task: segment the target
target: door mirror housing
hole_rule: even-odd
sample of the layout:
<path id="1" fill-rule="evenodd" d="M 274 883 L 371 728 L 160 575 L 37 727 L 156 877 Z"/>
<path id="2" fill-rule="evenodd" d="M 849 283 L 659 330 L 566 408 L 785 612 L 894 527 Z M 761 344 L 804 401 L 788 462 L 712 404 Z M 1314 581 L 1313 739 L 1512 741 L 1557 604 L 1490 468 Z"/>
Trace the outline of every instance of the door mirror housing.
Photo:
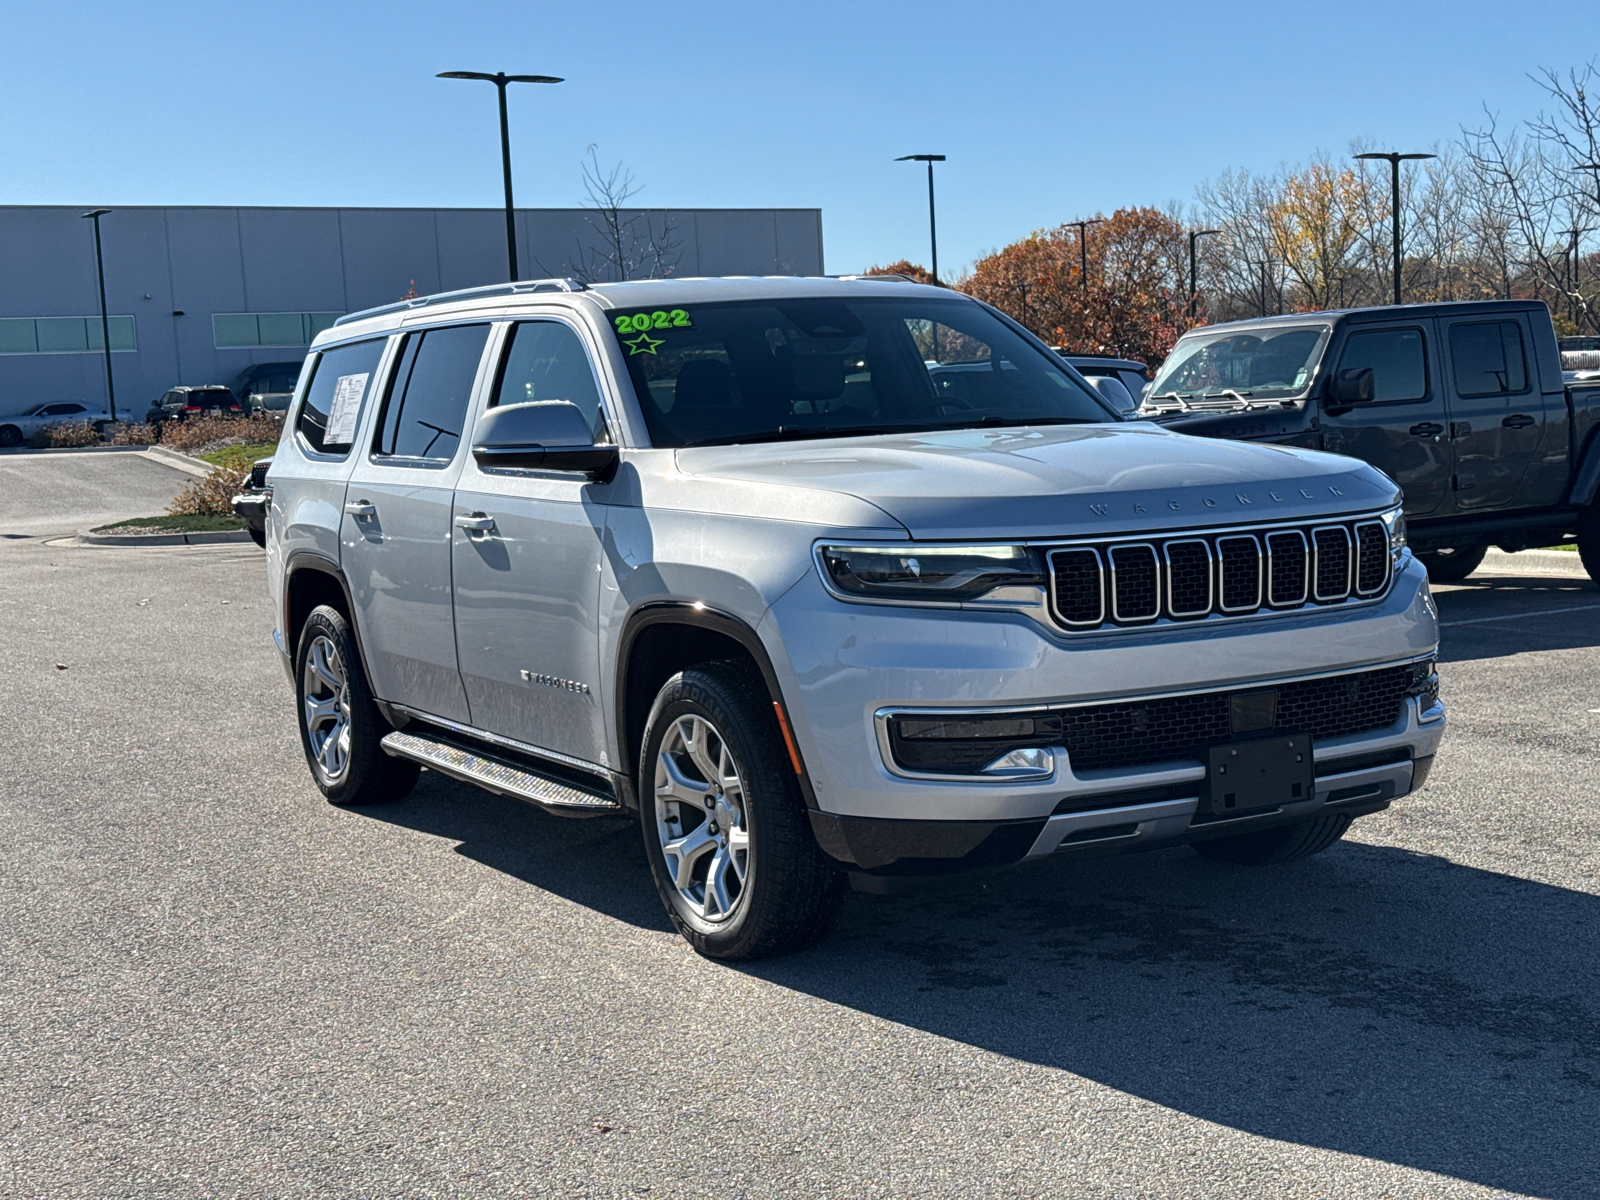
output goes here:
<path id="1" fill-rule="evenodd" d="M 536 469 L 582 473 L 601 482 L 613 475 L 619 458 L 616 445 L 595 445 L 589 423 L 579 408 L 568 399 L 528 402 L 492 408 L 481 419 L 474 434 L 471 453 L 483 469 L 504 468 Z"/>
<path id="2" fill-rule="evenodd" d="M 1371 367 L 1339 369 L 1335 382 L 1334 397 L 1340 405 L 1349 405 L 1374 402 L 1375 394 L 1375 374 Z"/>

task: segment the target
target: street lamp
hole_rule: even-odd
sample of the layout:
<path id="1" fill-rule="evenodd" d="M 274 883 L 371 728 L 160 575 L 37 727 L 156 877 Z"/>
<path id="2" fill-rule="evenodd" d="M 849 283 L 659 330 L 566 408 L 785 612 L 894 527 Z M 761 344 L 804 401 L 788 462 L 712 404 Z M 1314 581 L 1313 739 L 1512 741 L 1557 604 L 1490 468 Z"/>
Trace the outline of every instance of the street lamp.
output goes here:
<path id="1" fill-rule="evenodd" d="M 1189 274 L 1190 290 L 1188 309 L 1188 318 L 1191 322 L 1195 320 L 1196 314 L 1198 289 L 1197 282 L 1197 263 L 1196 242 L 1199 237 L 1221 234 L 1221 230 L 1207 229 L 1190 231 L 1188 235 L 1190 275 Z"/>
<path id="2" fill-rule="evenodd" d="M 1402 259 L 1400 217 L 1400 193 L 1399 178 L 1400 162 L 1404 160 L 1422 160 L 1436 158 L 1431 153 L 1367 152 L 1353 156 L 1359 160 L 1384 160 L 1390 162 L 1392 181 L 1392 235 L 1393 257 L 1393 304 L 1401 305 L 1401 269 Z"/>
<path id="3" fill-rule="evenodd" d="M 113 210 L 101 208 L 82 214 L 82 219 L 91 219 L 93 223 L 95 251 L 108 401 L 108 412 L 112 421 L 116 422 L 112 361 L 103 268 L 99 218 Z"/>
<path id="4" fill-rule="evenodd" d="M 515 230 L 506 88 L 511 83 L 531 83 L 554 84 L 563 82 L 562 78 L 539 75 L 508 75 L 502 72 L 492 74 L 467 71 L 451 71 L 438 74 L 437 78 L 479 80 L 493 83 L 497 86 L 502 149 L 509 270 L 509 279 L 514 282 L 518 279 L 519 269 Z"/>
<path id="5" fill-rule="evenodd" d="M 1087 264 L 1086 227 L 1093 224 L 1102 223 L 1104 219 L 1100 218 L 1065 222 L 1068 225 L 1073 225 L 1077 227 L 1080 235 L 1080 256 L 1081 260 L 1080 273 L 1081 290 L 1087 293 Z"/>
<path id="6" fill-rule="evenodd" d="M 927 163 L 930 222 L 931 274 L 935 283 L 939 281 L 937 254 L 934 190 L 933 163 L 945 161 L 946 155 L 922 154 L 916 154 L 898 157 L 893 161 L 915 161 Z"/>

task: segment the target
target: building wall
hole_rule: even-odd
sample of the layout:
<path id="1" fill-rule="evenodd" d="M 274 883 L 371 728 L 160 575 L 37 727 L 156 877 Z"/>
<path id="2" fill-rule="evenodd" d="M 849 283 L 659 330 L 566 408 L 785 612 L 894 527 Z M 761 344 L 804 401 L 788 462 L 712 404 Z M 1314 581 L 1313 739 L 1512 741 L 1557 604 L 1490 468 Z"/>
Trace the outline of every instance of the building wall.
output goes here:
<path id="1" fill-rule="evenodd" d="M 118 411 L 139 418 L 152 401 L 171 385 L 226 383 L 250 363 L 299 360 L 305 348 L 218 349 L 213 342 L 213 313 L 348 312 L 398 300 L 414 287 L 417 295 L 499 282 L 507 275 L 503 209 L 118 208 L 101 219 L 108 312 L 134 317 L 136 348 L 112 353 Z M 0 317 L 86 316 L 99 313 L 91 223 L 80 218 L 84 208 L 0 206 Z M 670 221 L 677 276 L 822 274 L 821 211 L 813 209 L 771 210 L 672 210 L 649 213 L 657 228 Z M 43 401 L 70 399 L 104 400 L 103 354 L 95 353 L 0 354 L 0 413 L 17 412 Z M 578 209 L 516 211 L 521 279 L 575 274 L 574 263 L 591 262 L 599 243 L 588 213 Z"/>

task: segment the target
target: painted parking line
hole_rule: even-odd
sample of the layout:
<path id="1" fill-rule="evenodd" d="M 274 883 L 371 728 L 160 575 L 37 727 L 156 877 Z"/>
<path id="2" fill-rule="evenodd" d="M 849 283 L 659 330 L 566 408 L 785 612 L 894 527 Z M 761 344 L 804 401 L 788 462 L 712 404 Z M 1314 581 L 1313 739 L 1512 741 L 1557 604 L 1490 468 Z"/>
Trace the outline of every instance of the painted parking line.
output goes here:
<path id="1" fill-rule="evenodd" d="M 1514 613 L 1495 616 L 1440 622 L 1441 628 L 1518 619 L 1525 619 L 1600 609 L 1600 603 L 1563 608 Z"/>

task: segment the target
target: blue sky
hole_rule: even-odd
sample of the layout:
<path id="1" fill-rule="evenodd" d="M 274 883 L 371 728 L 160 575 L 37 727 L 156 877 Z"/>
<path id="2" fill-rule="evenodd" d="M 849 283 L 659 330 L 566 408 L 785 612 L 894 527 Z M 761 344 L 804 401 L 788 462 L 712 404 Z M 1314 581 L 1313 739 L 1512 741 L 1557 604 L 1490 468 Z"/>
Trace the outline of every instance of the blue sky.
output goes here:
<path id="1" fill-rule="evenodd" d="M 1527 72 L 1583 65 L 1600 50 L 1591 3 L 1250 3 L 1172 4 L 916 3 L 548 3 L 295 3 L 8 5 L 0 56 L 0 203 L 497 206 L 502 200 L 492 87 L 433 79 L 438 70 L 473 69 L 566 76 L 564 85 L 514 90 L 511 113 L 518 204 L 565 207 L 581 201 L 580 158 L 594 142 L 603 161 L 624 161 L 645 187 L 638 202 L 678 206 L 798 206 L 822 208 L 828 271 L 846 272 L 903 257 L 927 261 L 925 177 L 921 165 L 891 161 L 900 153 L 947 153 L 938 177 L 942 265 L 946 272 L 1034 228 L 1128 204 L 1190 202 L 1195 184 L 1229 166 L 1264 170 L 1322 149 L 1340 153 L 1357 134 L 1406 151 L 1449 140 L 1486 105 L 1512 120 L 1532 114 L 1542 101 Z"/>

